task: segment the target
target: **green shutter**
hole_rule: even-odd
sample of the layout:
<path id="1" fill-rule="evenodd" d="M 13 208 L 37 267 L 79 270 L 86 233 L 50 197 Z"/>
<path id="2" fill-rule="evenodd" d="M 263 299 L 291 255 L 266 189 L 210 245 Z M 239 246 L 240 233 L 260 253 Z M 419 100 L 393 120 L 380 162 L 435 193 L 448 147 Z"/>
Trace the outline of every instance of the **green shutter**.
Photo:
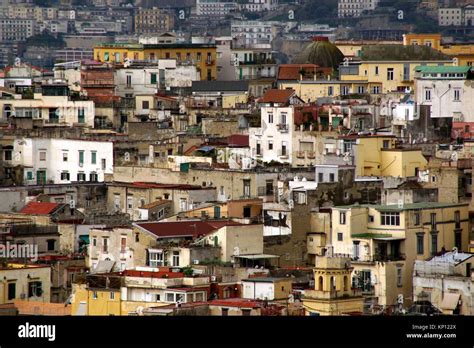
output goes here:
<path id="1" fill-rule="evenodd" d="M 152 73 L 151 76 L 151 84 L 156 84 L 157 82 L 157 75 L 154 73 Z"/>

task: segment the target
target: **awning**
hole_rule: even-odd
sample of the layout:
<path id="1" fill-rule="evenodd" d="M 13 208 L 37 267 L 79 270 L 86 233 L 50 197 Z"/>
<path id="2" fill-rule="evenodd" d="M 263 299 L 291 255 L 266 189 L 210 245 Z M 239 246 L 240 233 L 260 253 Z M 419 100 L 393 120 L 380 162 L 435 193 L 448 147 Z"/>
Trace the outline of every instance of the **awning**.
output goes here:
<path id="1" fill-rule="evenodd" d="M 81 235 L 80 234 L 79 239 L 87 244 L 90 244 L 90 240 L 89 235 Z"/>
<path id="2" fill-rule="evenodd" d="M 389 241 L 394 240 L 404 240 L 407 238 L 403 237 L 375 237 L 372 239 L 377 240 Z"/>
<path id="3" fill-rule="evenodd" d="M 441 308 L 443 309 L 450 310 L 455 310 L 459 303 L 460 295 L 461 294 L 451 293 L 445 293 L 444 296 L 443 300 L 441 304 Z"/>
<path id="4" fill-rule="evenodd" d="M 249 259 L 253 260 L 258 259 L 266 259 L 273 258 L 277 258 L 281 257 L 277 255 L 263 254 L 252 254 L 250 255 L 243 255 L 233 256 L 236 258 Z"/>
<path id="5" fill-rule="evenodd" d="M 205 152 L 209 152 L 215 149 L 215 147 L 211 146 L 204 146 L 196 150 L 198 151 Z"/>

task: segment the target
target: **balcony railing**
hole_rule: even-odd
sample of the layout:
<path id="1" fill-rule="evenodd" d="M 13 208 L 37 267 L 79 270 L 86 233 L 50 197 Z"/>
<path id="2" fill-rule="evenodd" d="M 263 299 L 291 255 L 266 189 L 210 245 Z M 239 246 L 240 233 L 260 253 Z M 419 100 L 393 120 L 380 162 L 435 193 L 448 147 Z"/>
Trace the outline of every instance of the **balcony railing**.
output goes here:
<path id="1" fill-rule="evenodd" d="M 310 159 L 315 159 L 316 157 L 316 155 L 314 151 L 307 151 L 307 158 Z"/>
<path id="2" fill-rule="evenodd" d="M 297 151 L 296 154 L 296 158 L 304 159 L 305 157 L 305 152 L 303 151 Z"/>
<path id="3" fill-rule="evenodd" d="M 283 133 L 285 133 L 289 131 L 289 125 L 285 123 L 281 123 L 277 125 L 278 130 Z"/>

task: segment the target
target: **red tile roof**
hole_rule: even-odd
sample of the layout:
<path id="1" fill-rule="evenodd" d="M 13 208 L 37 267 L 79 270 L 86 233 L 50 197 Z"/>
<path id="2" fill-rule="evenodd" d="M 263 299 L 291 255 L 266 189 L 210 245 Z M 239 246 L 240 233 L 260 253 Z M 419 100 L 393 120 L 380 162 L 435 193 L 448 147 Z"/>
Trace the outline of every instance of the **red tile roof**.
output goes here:
<path id="1" fill-rule="evenodd" d="M 224 299 L 214 300 L 209 302 L 209 305 L 213 305 L 227 307 L 251 308 L 257 308 L 261 307 L 261 303 L 257 301 L 238 298 L 234 298 L 232 299 Z"/>
<path id="2" fill-rule="evenodd" d="M 233 134 L 235 135 L 230 135 L 227 139 L 228 145 L 231 146 L 235 146 L 248 147 L 249 145 L 249 135 Z"/>
<path id="3" fill-rule="evenodd" d="M 22 214 L 35 215 L 48 215 L 55 211 L 55 210 L 61 205 L 57 203 L 41 202 L 30 202 L 24 207 L 20 210 L 21 215 Z"/>
<path id="4" fill-rule="evenodd" d="M 139 223 L 136 225 L 161 238 L 178 237 L 191 237 L 196 238 L 200 236 L 206 235 L 225 226 L 237 226 L 242 224 L 232 221 L 199 221 L 196 220 L 192 221 L 159 222 Z"/>
<path id="5" fill-rule="evenodd" d="M 275 89 L 271 89 L 266 92 L 260 100 L 260 102 L 265 103 L 287 103 L 289 100 L 291 96 L 295 94 L 295 91 L 291 89 L 281 89 L 283 90 Z"/>
<path id="6" fill-rule="evenodd" d="M 315 64 L 283 64 L 279 66 L 278 77 L 279 80 L 299 80 L 300 78 L 300 71 L 303 70 L 306 72 L 314 72 L 319 66 Z"/>

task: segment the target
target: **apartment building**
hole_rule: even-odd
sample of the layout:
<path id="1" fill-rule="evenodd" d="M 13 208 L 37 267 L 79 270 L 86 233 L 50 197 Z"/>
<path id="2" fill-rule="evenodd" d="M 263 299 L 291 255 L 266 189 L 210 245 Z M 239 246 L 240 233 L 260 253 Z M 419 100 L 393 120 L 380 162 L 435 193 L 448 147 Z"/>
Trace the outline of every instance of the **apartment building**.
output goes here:
<path id="1" fill-rule="evenodd" d="M 109 142 L 65 139 L 20 138 L 15 140 L 12 146 L 3 148 L 2 157 L 5 164 L 12 168 L 21 168 L 21 173 L 18 173 L 25 185 L 43 185 L 47 183 L 65 183 L 90 181 L 91 182 L 103 182 L 105 175 L 113 173 L 113 144 Z"/>
<path id="2" fill-rule="evenodd" d="M 468 204 L 457 204 L 420 202 L 420 203 L 385 205 L 363 205 L 337 206 L 332 209 L 332 220 L 331 243 L 335 253 L 350 254 L 354 270 L 352 274 L 352 282 L 354 287 L 361 288 L 366 300 L 366 305 L 379 305 L 386 306 L 395 305 L 400 302 L 404 304 L 413 302 L 412 274 L 415 260 L 425 260 L 441 252 L 455 248 L 459 250 L 467 250 L 469 242 Z"/>
<path id="3" fill-rule="evenodd" d="M 366 11 L 373 11 L 377 7 L 379 0 L 338 0 L 338 18 L 351 17 L 359 17 Z"/>
<path id="4" fill-rule="evenodd" d="M 173 30 L 174 26 L 174 15 L 166 12 L 164 10 L 157 7 L 147 8 L 140 8 L 136 12 L 134 20 L 135 28 L 135 32 L 139 34 L 144 34 L 165 32 Z"/>

